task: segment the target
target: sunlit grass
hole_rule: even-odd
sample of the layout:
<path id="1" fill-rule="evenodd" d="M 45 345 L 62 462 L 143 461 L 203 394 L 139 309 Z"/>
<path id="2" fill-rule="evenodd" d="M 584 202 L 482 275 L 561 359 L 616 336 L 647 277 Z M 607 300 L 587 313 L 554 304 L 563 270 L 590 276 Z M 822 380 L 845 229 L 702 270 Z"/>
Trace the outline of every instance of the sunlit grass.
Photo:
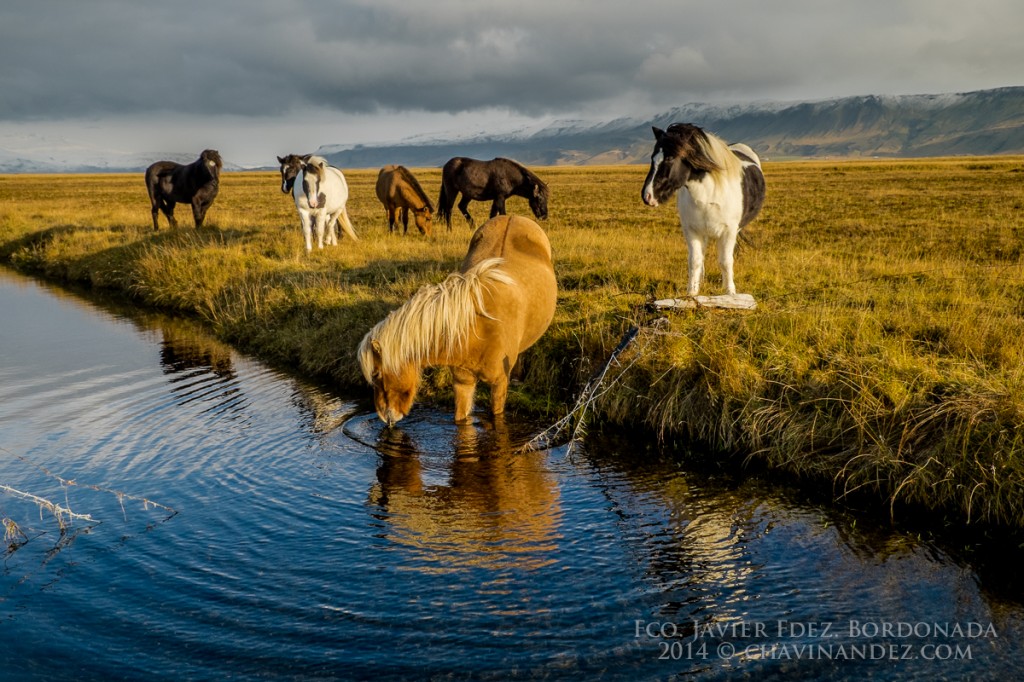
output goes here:
<path id="1" fill-rule="evenodd" d="M 1017 434 L 1024 421 L 1024 275 L 1024 159 L 1000 157 L 980 159 L 767 163 L 768 202 L 737 254 L 736 286 L 759 301 L 756 312 L 701 311 L 671 316 L 671 326 L 656 333 L 645 354 L 598 403 L 592 419 L 642 426 L 667 441 L 696 440 L 832 486 L 836 493 L 862 492 L 888 501 L 954 511 L 962 518 L 1024 524 L 1024 444 Z M 352 350 L 366 330 L 423 284 L 438 281 L 460 264 L 471 234 L 458 214 L 450 232 L 435 224 L 435 237 L 390 235 L 373 190 L 376 171 L 347 171 L 352 197 L 349 208 L 359 240 L 306 256 L 293 204 L 272 173 L 226 174 L 204 230 L 193 231 L 188 207 L 179 207 L 180 230 L 152 232 L 142 176 L 0 176 L 0 258 L 27 270 L 125 292 L 141 303 L 201 317 L 222 337 L 252 352 L 365 392 Z M 537 169 L 551 187 L 550 219 L 544 224 L 552 243 L 560 286 L 559 306 L 552 328 L 523 359 L 523 376 L 509 406 L 554 416 L 563 412 L 629 326 L 650 321 L 646 300 L 681 296 L 686 284 L 686 251 L 672 206 L 649 209 L 638 200 L 644 167 Z M 720 293 L 718 265 L 712 252 L 702 293 Z M 416 171 L 432 199 L 439 185 L 439 169 Z M 478 224 L 486 220 L 488 205 L 470 206 Z M 528 212 L 525 200 L 512 198 L 510 211 Z M 447 391 L 441 372 L 427 389 Z"/>

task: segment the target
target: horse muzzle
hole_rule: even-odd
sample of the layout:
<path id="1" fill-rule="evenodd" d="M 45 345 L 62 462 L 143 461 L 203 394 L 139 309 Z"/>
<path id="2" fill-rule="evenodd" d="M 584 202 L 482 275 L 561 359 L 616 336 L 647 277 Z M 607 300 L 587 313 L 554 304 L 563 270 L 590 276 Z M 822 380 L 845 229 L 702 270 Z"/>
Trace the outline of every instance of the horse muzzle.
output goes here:
<path id="1" fill-rule="evenodd" d="M 377 414 L 381 421 L 389 428 L 393 427 L 395 424 L 403 419 L 405 415 L 400 413 L 392 408 L 388 407 L 383 410 L 377 410 Z"/>
<path id="2" fill-rule="evenodd" d="M 645 204 L 651 207 L 656 207 L 660 204 L 654 195 L 653 191 L 649 190 L 644 190 L 642 193 L 642 199 Z"/>

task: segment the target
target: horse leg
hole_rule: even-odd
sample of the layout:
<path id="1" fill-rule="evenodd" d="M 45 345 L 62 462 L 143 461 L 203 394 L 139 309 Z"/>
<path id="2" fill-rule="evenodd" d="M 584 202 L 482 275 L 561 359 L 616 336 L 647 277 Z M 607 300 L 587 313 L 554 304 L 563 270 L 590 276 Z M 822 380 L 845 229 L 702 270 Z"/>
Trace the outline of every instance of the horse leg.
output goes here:
<path id="1" fill-rule="evenodd" d="M 169 202 L 165 200 L 162 204 L 161 209 L 167 219 L 171 229 L 177 229 L 177 223 L 174 216 L 175 202 Z"/>
<path id="2" fill-rule="evenodd" d="M 191 204 L 195 226 L 197 228 L 201 228 L 205 218 L 205 214 L 208 207 L 200 200 L 194 199 Z"/>
<path id="3" fill-rule="evenodd" d="M 722 279 L 722 285 L 728 295 L 736 295 L 736 289 L 733 277 L 734 254 L 737 238 L 737 231 L 728 230 L 724 236 L 718 242 L 717 247 Z"/>
<path id="4" fill-rule="evenodd" d="M 404 205 L 401 209 L 401 231 L 402 235 L 409 235 L 409 207 Z"/>
<path id="5" fill-rule="evenodd" d="M 502 372 L 496 376 L 494 380 L 489 382 L 491 397 L 491 410 L 493 415 L 497 416 L 504 413 L 508 393 L 509 379 L 508 373 Z"/>
<path id="6" fill-rule="evenodd" d="M 476 228 L 475 223 L 471 215 L 468 210 L 468 206 L 471 200 L 467 196 L 463 195 L 462 199 L 458 202 L 458 207 L 461 213 L 462 213 L 469 224 L 471 230 Z"/>
<path id="7" fill-rule="evenodd" d="M 703 277 L 704 259 L 704 254 L 706 243 L 706 239 L 696 234 L 688 232 L 686 236 L 688 247 L 688 281 L 687 296 L 695 296 L 698 294 Z"/>
<path id="8" fill-rule="evenodd" d="M 337 245 L 338 240 L 337 233 L 337 225 L 338 215 L 334 214 L 327 217 L 326 234 L 326 242 L 328 246 Z"/>
<path id="9" fill-rule="evenodd" d="M 347 208 L 343 208 L 338 216 L 338 221 L 344 233 L 354 241 L 358 241 L 358 238 L 355 232 L 347 212 Z"/>
<path id="10" fill-rule="evenodd" d="M 316 219 L 307 211 L 299 210 L 300 222 L 304 238 L 307 253 L 310 253 L 312 248 L 312 227 L 311 223 Z"/>
<path id="11" fill-rule="evenodd" d="M 455 400 L 455 422 L 460 423 L 469 421 L 471 411 L 472 412 L 477 379 L 474 373 L 465 369 L 456 367 L 452 369 Z"/>
<path id="12" fill-rule="evenodd" d="M 498 196 L 493 200 L 489 218 L 493 218 L 498 215 L 505 215 L 506 213 L 505 207 L 506 199 L 505 197 Z"/>
<path id="13" fill-rule="evenodd" d="M 386 208 L 386 212 L 387 216 L 389 233 L 393 233 L 395 231 L 397 224 L 397 207 L 390 207 Z"/>
<path id="14" fill-rule="evenodd" d="M 326 214 L 321 213 L 320 215 L 315 214 L 312 216 L 313 220 L 313 226 L 316 237 L 318 249 L 323 249 L 324 243 L 324 235 L 326 223 L 329 219 Z"/>
<path id="15" fill-rule="evenodd" d="M 159 230 L 158 220 L 158 216 L 160 209 L 158 200 L 153 200 L 151 210 L 154 232 Z"/>

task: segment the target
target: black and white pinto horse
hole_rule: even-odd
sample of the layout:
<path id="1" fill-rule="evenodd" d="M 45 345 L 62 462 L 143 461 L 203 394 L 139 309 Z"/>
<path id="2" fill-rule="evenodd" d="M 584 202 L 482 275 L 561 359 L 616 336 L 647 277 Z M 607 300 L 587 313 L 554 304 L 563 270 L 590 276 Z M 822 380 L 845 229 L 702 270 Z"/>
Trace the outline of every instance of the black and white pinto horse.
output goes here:
<path id="1" fill-rule="evenodd" d="M 641 192 L 642 199 L 648 206 L 657 206 L 678 191 L 677 206 L 682 230 L 688 246 L 688 296 L 698 295 L 703 276 L 705 251 L 709 240 L 716 240 L 723 285 L 728 295 L 736 294 L 733 276 L 734 251 L 740 230 L 758 215 L 765 199 L 765 182 L 758 155 L 746 144 L 728 145 L 717 137 L 692 124 L 675 123 L 664 131 L 654 126 L 655 145 L 651 157 L 651 165 Z"/>
<path id="2" fill-rule="evenodd" d="M 345 234 L 354 241 L 358 241 L 349 217 L 346 206 L 349 196 L 349 189 L 344 176 L 340 170 L 329 165 L 324 158 L 317 156 L 310 156 L 304 163 L 292 182 L 292 194 L 299 215 L 307 253 L 312 251 L 312 235 L 315 229 L 319 249 L 323 248 L 326 234 L 327 245 L 337 245 L 337 235 L 336 226 L 340 225 Z"/>
<path id="3" fill-rule="evenodd" d="M 201 228 L 207 211 L 214 201 L 219 191 L 219 174 L 222 168 L 222 160 L 217 150 L 208 149 L 203 151 L 198 159 L 190 164 L 184 165 L 170 161 L 158 161 L 149 166 L 145 172 L 147 190 L 151 203 L 151 211 L 154 230 L 158 230 L 158 212 L 162 211 L 166 217 L 171 228 L 177 228 L 177 223 L 174 217 L 174 208 L 177 203 L 186 203 L 191 205 L 196 228 Z"/>
<path id="4" fill-rule="evenodd" d="M 281 187 L 282 193 L 287 194 L 292 193 L 295 180 L 298 174 L 302 169 L 303 165 L 311 158 L 312 154 L 301 155 L 289 154 L 284 157 L 278 156 L 277 159 L 280 165 L 280 170 L 282 182 Z"/>
<path id="5" fill-rule="evenodd" d="M 547 185 L 534 173 L 517 162 L 504 158 L 483 161 L 465 157 L 454 157 L 444 164 L 442 171 L 442 179 L 437 212 L 439 218 L 444 219 L 449 230 L 451 226 L 452 210 L 457 194 L 463 194 L 457 206 L 473 230 L 476 224 L 468 211 L 468 206 L 471 200 L 492 202 L 490 218 L 505 214 L 506 199 L 513 195 L 526 198 L 535 217 L 541 220 L 547 219 L 549 191 Z"/>

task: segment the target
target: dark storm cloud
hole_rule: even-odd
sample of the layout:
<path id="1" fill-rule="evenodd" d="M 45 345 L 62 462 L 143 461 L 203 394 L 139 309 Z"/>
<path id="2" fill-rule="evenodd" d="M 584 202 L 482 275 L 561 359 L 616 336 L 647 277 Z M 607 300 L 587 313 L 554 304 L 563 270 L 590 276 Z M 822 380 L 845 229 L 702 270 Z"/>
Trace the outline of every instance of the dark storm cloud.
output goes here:
<path id="1" fill-rule="evenodd" d="M 136 0 L 41 0 L 6 4 L 0 14 L 0 120 L 94 116 L 156 112 L 269 115 L 313 107 L 360 114 L 381 109 L 455 112 L 496 106 L 527 114 L 571 111 L 613 102 L 652 105 L 719 99 L 779 99 L 847 94 L 940 92 L 1017 84 L 1024 51 L 1015 33 L 1024 22 L 1024 6 L 1015 0 L 981 0 L 967 5 L 939 0 L 807 0 L 691 2 L 677 0 L 476 2 L 385 0 L 179 0 L 161 3 Z"/>

